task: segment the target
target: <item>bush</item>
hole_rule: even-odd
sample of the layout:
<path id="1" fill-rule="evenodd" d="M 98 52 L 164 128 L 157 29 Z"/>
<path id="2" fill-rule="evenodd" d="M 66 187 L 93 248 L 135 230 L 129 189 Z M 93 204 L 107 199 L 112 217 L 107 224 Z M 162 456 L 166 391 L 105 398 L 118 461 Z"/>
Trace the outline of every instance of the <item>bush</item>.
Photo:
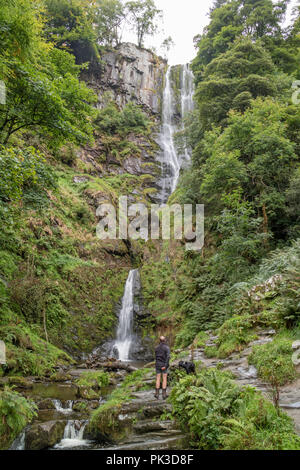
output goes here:
<path id="1" fill-rule="evenodd" d="M 138 133 L 144 133 L 147 129 L 150 122 L 145 113 L 136 105 L 130 102 L 120 111 L 117 107 L 114 102 L 111 102 L 103 109 L 99 111 L 95 122 L 99 130 L 105 133 L 112 134 L 117 134 L 125 136 L 132 131 L 136 131 Z"/>
<path id="2" fill-rule="evenodd" d="M 218 357 L 224 358 L 236 351 L 239 351 L 243 349 L 243 347 L 251 341 L 258 337 L 253 333 L 252 329 L 255 323 L 255 318 L 250 316 L 234 316 L 223 324 L 219 330 L 218 345 Z"/>
<path id="3" fill-rule="evenodd" d="M 6 449 L 23 429 L 29 421 L 30 422 L 37 414 L 37 407 L 32 401 L 28 400 L 15 391 L 5 386 L 4 391 L 0 391 L 0 449 Z"/>
<path id="4" fill-rule="evenodd" d="M 84 372 L 81 376 L 76 382 L 78 386 L 90 387 L 93 388 L 100 388 L 105 387 L 109 385 L 109 380 L 110 378 L 109 373 L 100 371 L 87 371 L 89 372 Z"/>
<path id="5" fill-rule="evenodd" d="M 174 386 L 170 396 L 170 400 L 173 406 L 173 413 L 183 429 L 189 431 L 190 437 L 190 445 L 195 448 L 206 450 L 220 449 L 243 450 L 273 450 L 300 449 L 300 439 L 294 432 L 292 420 L 284 413 L 278 410 L 256 390 L 250 387 L 240 388 L 230 377 L 228 373 L 214 369 L 202 369 L 200 373 L 195 376 L 189 375 L 183 378 Z"/>
<path id="6" fill-rule="evenodd" d="M 21 198 L 25 190 L 32 191 L 32 190 L 39 191 L 47 187 L 54 186 L 54 179 L 51 171 L 42 155 L 32 147 L 30 147 L 23 149 L 0 147 L 0 199 L 7 201 L 17 200 Z"/>
<path id="7" fill-rule="evenodd" d="M 255 346 L 248 359 L 249 364 L 255 365 L 258 371 L 258 375 L 264 380 L 270 384 L 272 388 L 272 395 L 275 406 L 279 407 L 279 400 L 280 386 L 292 381 L 296 378 L 296 370 L 292 362 L 292 340 L 280 335 L 269 343 L 262 345 Z"/>

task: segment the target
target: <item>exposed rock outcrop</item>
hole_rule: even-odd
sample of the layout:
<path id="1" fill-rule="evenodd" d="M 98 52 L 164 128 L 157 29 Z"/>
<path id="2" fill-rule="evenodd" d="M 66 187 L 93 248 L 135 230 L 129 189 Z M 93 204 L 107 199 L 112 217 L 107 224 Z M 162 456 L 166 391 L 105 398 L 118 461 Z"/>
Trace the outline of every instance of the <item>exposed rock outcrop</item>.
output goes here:
<path id="1" fill-rule="evenodd" d="M 66 421 L 49 421 L 44 423 L 35 425 L 30 428 L 26 434 L 25 441 L 25 450 L 39 450 L 47 448 L 52 446 L 62 439 L 64 432 Z"/>
<path id="2" fill-rule="evenodd" d="M 102 64 L 98 66 L 90 68 L 88 72 L 84 74 L 84 78 L 90 86 L 94 89 L 98 96 L 98 105 L 100 108 L 103 104 L 103 93 L 110 90 L 117 104 L 122 107 L 130 101 L 133 101 L 142 106 L 147 111 L 153 114 L 159 114 L 161 109 L 161 99 L 164 73 L 167 65 L 163 59 L 158 57 L 150 51 L 145 49 L 139 48 L 134 44 L 130 43 L 123 43 L 117 48 L 105 53 L 101 58 Z"/>

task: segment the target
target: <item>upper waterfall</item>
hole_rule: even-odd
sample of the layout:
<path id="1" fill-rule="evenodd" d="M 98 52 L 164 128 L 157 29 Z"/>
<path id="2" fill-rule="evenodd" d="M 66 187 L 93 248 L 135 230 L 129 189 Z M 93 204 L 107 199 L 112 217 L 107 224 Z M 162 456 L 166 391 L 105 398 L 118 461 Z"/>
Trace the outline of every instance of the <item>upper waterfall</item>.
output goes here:
<path id="1" fill-rule="evenodd" d="M 186 147 L 183 154 L 179 154 L 176 148 L 174 140 L 174 134 L 183 128 L 183 119 L 187 112 L 191 111 L 193 107 L 194 79 L 192 72 L 188 64 L 180 66 L 180 82 L 179 86 L 180 98 L 179 102 L 175 102 L 177 98 L 174 93 L 174 84 L 172 81 L 172 71 L 173 67 L 168 67 L 165 78 L 165 84 L 163 93 L 162 112 L 162 127 L 159 141 L 162 151 L 160 158 L 162 169 L 162 174 L 159 183 L 160 189 L 158 197 L 160 203 L 165 203 L 176 188 L 178 181 L 181 167 L 190 160 L 190 150 Z"/>

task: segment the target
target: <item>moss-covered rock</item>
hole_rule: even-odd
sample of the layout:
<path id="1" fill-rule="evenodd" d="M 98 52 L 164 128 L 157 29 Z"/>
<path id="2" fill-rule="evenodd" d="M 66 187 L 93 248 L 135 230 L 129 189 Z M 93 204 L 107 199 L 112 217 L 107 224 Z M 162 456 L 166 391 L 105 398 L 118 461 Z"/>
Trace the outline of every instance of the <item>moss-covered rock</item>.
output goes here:
<path id="1" fill-rule="evenodd" d="M 26 433 L 25 442 L 25 450 L 37 450 L 46 449 L 54 445 L 58 442 L 63 438 L 66 421 L 59 420 L 61 421 L 50 421 L 40 424 L 33 425 Z"/>

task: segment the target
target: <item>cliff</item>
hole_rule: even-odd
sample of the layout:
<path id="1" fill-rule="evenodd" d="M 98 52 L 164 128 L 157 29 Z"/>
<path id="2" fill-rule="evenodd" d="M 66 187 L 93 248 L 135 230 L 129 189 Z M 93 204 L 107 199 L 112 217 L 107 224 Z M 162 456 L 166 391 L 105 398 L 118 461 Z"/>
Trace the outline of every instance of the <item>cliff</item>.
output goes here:
<path id="1" fill-rule="evenodd" d="M 105 92 L 110 92 L 115 102 L 121 107 L 132 101 L 140 105 L 149 113 L 156 115 L 160 113 L 161 109 L 161 101 L 164 78 L 167 63 L 149 50 L 138 48 L 135 44 L 129 43 L 123 43 L 116 49 L 104 53 L 101 58 L 101 64 L 92 67 L 85 73 L 83 77 L 90 87 L 94 89 L 98 96 L 98 107 L 103 107 L 105 96 Z"/>

